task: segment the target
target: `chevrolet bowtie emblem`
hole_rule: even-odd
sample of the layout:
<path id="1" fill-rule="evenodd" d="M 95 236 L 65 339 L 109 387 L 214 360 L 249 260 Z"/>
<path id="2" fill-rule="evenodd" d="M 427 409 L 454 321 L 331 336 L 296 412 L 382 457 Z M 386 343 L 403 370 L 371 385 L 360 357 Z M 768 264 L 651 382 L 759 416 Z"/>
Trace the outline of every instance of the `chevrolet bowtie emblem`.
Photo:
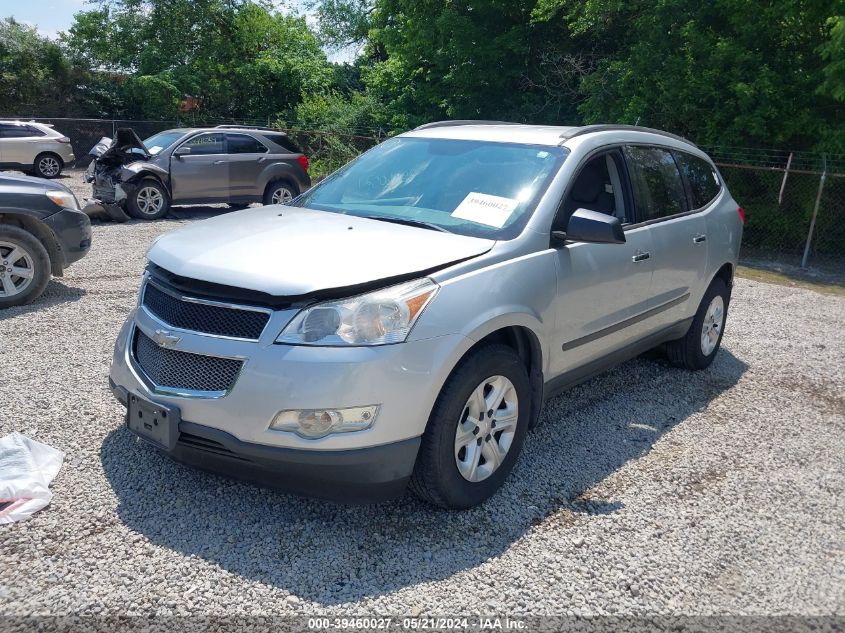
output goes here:
<path id="1" fill-rule="evenodd" d="M 155 333 L 152 338 L 156 344 L 162 347 L 171 347 L 177 344 L 181 339 L 181 337 L 171 335 L 168 331 L 159 329 Z"/>

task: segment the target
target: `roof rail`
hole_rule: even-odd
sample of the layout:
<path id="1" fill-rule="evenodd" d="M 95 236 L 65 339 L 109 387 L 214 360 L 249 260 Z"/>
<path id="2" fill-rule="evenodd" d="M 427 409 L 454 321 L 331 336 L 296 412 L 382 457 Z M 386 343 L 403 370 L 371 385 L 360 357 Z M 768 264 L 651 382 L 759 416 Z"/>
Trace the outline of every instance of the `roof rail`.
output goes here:
<path id="1" fill-rule="evenodd" d="M 254 130 L 268 131 L 285 134 L 285 132 L 281 129 L 263 126 L 242 125 L 234 124 L 228 125 L 222 124 L 214 127 L 214 129 L 231 129 Z"/>
<path id="2" fill-rule="evenodd" d="M 664 131 L 652 128 L 633 125 L 615 124 L 595 124 L 579 127 L 567 132 L 562 133 L 559 138 L 566 141 L 579 136 L 590 133 L 608 131 L 634 131 L 651 133 L 684 142 L 695 147 L 697 147 L 693 142 L 679 135 Z"/>
<path id="3" fill-rule="evenodd" d="M 488 120 L 447 120 L 424 124 L 414 128 L 414 131 L 440 127 L 448 127 L 468 125 L 522 125 L 519 123 Z"/>

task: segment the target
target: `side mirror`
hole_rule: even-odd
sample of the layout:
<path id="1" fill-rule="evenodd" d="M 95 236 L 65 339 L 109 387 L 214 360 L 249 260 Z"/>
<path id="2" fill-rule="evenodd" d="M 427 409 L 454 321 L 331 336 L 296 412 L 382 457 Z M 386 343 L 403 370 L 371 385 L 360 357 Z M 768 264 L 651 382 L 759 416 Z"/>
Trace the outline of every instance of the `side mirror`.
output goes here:
<path id="1" fill-rule="evenodd" d="M 186 146 L 181 146 L 175 150 L 174 149 L 173 155 L 177 157 L 188 155 L 191 153 L 191 148 Z"/>
<path id="2" fill-rule="evenodd" d="M 581 208 L 575 211 L 570 218 L 565 232 L 561 231 L 552 231 L 552 238 L 559 243 L 566 241 L 613 244 L 621 244 L 627 242 L 620 220 L 614 216 Z"/>

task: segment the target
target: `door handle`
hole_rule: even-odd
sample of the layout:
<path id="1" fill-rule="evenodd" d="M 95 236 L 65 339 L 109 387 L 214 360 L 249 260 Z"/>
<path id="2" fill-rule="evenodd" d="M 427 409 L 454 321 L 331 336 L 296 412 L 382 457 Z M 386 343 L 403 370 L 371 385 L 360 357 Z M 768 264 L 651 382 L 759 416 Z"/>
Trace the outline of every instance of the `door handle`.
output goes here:
<path id="1" fill-rule="evenodd" d="M 223 160 L 217 160 L 212 163 L 215 165 L 220 165 L 225 163 L 225 161 Z"/>
<path id="2" fill-rule="evenodd" d="M 696 244 L 705 242 L 706 240 L 706 235 L 702 234 L 693 237 L 693 243 L 697 243 Z"/>
<path id="3" fill-rule="evenodd" d="M 640 262 L 646 260 L 650 258 L 650 252 L 638 251 L 634 256 L 633 254 L 632 261 L 635 263 Z"/>

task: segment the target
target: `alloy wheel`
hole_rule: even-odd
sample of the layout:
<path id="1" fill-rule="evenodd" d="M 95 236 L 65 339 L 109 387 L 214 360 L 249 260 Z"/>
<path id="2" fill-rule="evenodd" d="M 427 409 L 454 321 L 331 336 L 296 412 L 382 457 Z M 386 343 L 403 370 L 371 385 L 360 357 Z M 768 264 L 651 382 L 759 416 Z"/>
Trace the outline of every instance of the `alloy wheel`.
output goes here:
<path id="1" fill-rule="evenodd" d="M 56 176 L 60 171 L 61 167 L 58 160 L 50 156 L 46 156 L 39 159 L 38 166 L 39 172 L 44 176 L 51 177 Z"/>
<path id="2" fill-rule="evenodd" d="M 475 388 L 466 403 L 457 425 L 454 450 L 457 467 L 462 476 L 470 482 L 479 482 L 489 477 L 501 466 L 513 442 L 519 417 L 518 399 L 516 389 L 509 379 L 498 374 L 486 379 Z"/>
<path id="3" fill-rule="evenodd" d="M 718 343 L 723 326 L 724 316 L 724 301 L 721 295 L 717 295 L 712 300 L 708 307 L 703 321 L 701 337 L 701 351 L 704 356 L 709 356 L 713 351 Z"/>
<path id="4" fill-rule="evenodd" d="M 292 192 L 286 187 L 282 186 L 275 189 L 272 194 L 271 199 L 271 204 L 285 204 L 293 199 Z"/>
<path id="5" fill-rule="evenodd" d="M 164 196 L 157 188 L 148 186 L 142 188 L 138 191 L 136 199 L 138 208 L 143 215 L 155 215 L 161 210 L 164 204 Z"/>
<path id="6" fill-rule="evenodd" d="M 28 288 L 35 276 L 34 257 L 20 245 L 12 242 L 0 241 L 0 297 L 9 298 L 21 294 Z"/>

